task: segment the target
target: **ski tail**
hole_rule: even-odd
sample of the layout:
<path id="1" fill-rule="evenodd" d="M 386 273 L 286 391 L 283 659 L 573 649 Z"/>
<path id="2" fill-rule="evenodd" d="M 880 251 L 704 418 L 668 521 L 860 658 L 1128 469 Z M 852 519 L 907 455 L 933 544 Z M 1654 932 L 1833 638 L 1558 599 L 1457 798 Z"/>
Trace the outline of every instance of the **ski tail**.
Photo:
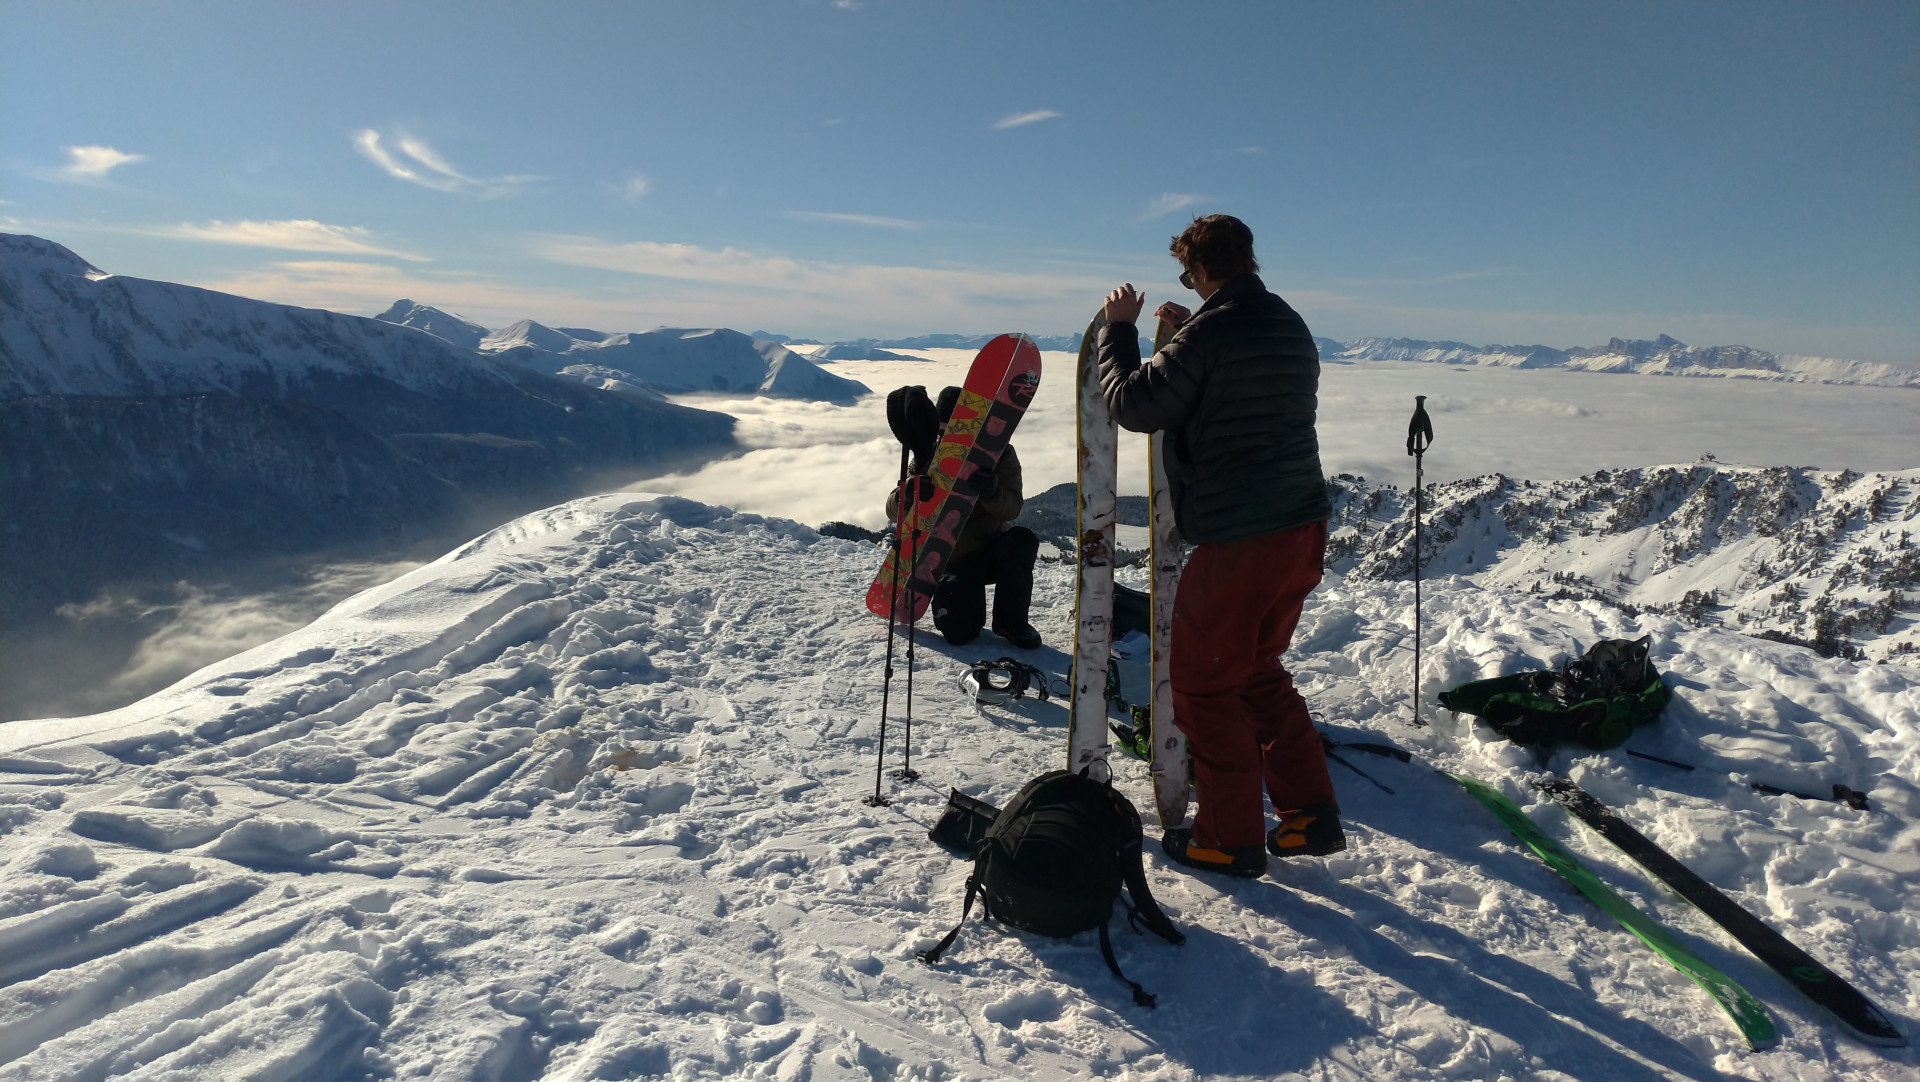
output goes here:
<path id="1" fill-rule="evenodd" d="M 1553 870 L 1698 985 L 1723 1009 L 1754 1051 L 1776 1044 L 1778 1033 L 1763 1005 L 1740 985 L 1703 960 L 1584 867 L 1573 854 L 1549 836 L 1495 788 L 1470 777 L 1443 771 L 1492 813 Z"/>
<path id="2" fill-rule="evenodd" d="M 1568 778 L 1556 778 L 1538 785 L 1542 790 L 1721 927 L 1750 952 L 1831 1015 L 1846 1030 L 1865 1043 L 1883 1047 L 1905 1047 L 1907 1042 L 1889 1018 L 1857 989 L 1681 863 Z"/>

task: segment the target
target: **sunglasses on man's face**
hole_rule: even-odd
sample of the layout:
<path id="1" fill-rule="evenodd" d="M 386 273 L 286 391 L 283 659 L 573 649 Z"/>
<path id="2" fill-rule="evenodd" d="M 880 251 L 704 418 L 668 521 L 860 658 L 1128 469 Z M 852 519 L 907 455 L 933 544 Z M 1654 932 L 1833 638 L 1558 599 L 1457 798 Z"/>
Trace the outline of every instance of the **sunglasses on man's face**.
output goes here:
<path id="1" fill-rule="evenodd" d="M 1190 271 L 1183 270 L 1179 276 L 1178 281 L 1184 288 L 1191 289 L 1195 288 Z"/>

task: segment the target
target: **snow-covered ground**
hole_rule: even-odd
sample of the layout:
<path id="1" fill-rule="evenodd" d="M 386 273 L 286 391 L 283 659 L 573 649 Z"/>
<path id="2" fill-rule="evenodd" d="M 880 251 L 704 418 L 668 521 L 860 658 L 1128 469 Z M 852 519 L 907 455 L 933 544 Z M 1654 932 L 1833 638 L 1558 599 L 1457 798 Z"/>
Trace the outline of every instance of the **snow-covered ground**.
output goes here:
<path id="1" fill-rule="evenodd" d="M 1698 764 L 1691 774 L 1614 753 L 1535 757 L 1430 707 L 1431 729 L 1410 727 L 1409 583 L 1330 579 L 1311 601 L 1290 662 L 1335 737 L 1394 741 L 1419 755 L 1412 765 L 1358 756 L 1393 796 L 1335 767 L 1352 846 L 1338 857 L 1279 863 L 1260 881 L 1214 881 L 1171 868 L 1148 844 L 1148 879 L 1189 942 L 1117 934 L 1121 965 L 1161 1000 L 1144 1011 L 1106 971 L 1092 934 L 1047 941 L 974 920 L 938 969 L 912 958 L 956 921 L 967 867 L 925 839 L 950 786 L 999 802 L 1065 756 L 1065 710 L 1057 700 L 978 709 L 956 686 L 967 662 L 1011 652 L 1006 643 L 920 643 L 912 750 L 920 781 L 884 783 L 893 805 L 871 808 L 885 631 L 859 604 L 879 549 L 680 498 L 628 493 L 581 500 L 516 520 L 430 565 L 348 600 L 309 627 L 203 670 L 170 690 L 108 715 L 0 725 L 0 1079 L 344 1079 L 837 1078 L 1912 1079 L 1920 1056 L 1855 1044 L 1769 971 L 1528 786 L 1542 765 L 1566 771 L 1688 864 L 1853 982 L 1920 1039 L 1920 676 L 1910 665 L 1853 663 L 1666 618 L 1441 579 L 1427 584 L 1424 697 L 1462 680 L 1560 661 L 1578 642 L 1648 632 L 1678 698 L 1633 748 Z M 1783 1034 L 1777 1049 L 1752 1054 L 1700 990 L 1577 896 L 1432 766 L 1493 780 L 1607 880 L 1767 1003 Z M 1025 657 L 1060 675 L 1071 616 L 1069 568 L 1041 565 L 1035 619 L 1050 645 Z M 1839 781 L 1871 792 L 1873 812 L 1753 793 L 1748 778 L 1817 792 Z M 902 683 L 896 681 L 887 768 L 900 765 Z M 1143 768 L 1121 762 L 1119 785 L 1150 808 Z"/>

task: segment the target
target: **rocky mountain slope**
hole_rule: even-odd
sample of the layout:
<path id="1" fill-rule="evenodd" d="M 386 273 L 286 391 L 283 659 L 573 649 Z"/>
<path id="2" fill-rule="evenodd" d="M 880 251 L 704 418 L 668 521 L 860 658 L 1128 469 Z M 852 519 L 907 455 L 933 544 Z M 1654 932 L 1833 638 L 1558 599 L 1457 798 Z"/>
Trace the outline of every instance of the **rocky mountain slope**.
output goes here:
<path id="1" fill-rule="evenodd" d="M 1558 597 L 1594 599 L 1628 613 L 1661 612 L 1700 626 L 1717 626 L 1811 644 L 1824 653 L 1883 658 L 1920 650 L 1920 501 L 1920 469 L 1879 473 L 1737 466 L 1706 460 L 1690 465 L 1602 471 L 1569 481 L 1535 482 L 1495 475 L 1430 486 L 1422 547 L 1423 573 Z M 1413 558 L 1412 493 L 1344 474 L 1329 482 L 1335 505 L 1328 563 L 1356 579 L 1401 579 L 1410 574 Z"/>
<path id="2" fill-rule="evenodd" d="M 1603 471 L 1567 481 L 1536 482 L 1494 475 L 1429 486 L 1422 540 L 1423 575 L 1559 598 L 1594 600 L 1629 614 L 1662 613 L 1695 626 L 1720 627 L 1812 647 L 1824 654 L 1880 660 L 1920 653 L 1920 470 L 1872 473 L 1736 466 L 1705 460 L 1691 465 Z M 1413 493 L 1346 474 L 1328 481 L 1333 507 L 1327 566 L 1354 581 L 1392 581 L 1410 578 L 1413 564 Z M 1076 495 L 1071 483 L 1029 497 L 1018 521 L 1070 555 L 1075 531 Z M 1117 520 L 1124 526 L 1147 526 L 1145 499 L 1122 496 Z"/>
<path id="3" fill-rule="evenodd" d="M 261 302 L 192 287 L 105 274 L 59 244 L 28 236 L 0 235 L 0 525 L 5 542 L 0 584 L 10 631 L 111 581 L 186 575 L 240 560 L 348 543 L 379 547 L 447 528 L 478 526 L 469 516 L 524 510 L 582 490 L 603 477 L 660 472 L 734 450 L 731 417 L 601 391 L 454 346 L 431 334 L 377 320 Z"/>

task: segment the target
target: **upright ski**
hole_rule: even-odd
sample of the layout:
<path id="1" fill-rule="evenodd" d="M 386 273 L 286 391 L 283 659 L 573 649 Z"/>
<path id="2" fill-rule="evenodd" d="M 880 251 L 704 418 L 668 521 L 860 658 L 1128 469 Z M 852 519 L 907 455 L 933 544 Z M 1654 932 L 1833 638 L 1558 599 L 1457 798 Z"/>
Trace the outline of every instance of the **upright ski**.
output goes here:
<path id="1" fill-rule="evenodd" d="M 1541 784 L 1540 788 L 1729 933 L 1734 939 L 1835 1018 L 1846 1030 L 1865 1043 L 1896 1048 L 1908 1044 L 1889 1018 L 1854 987 L 1686 867 L 1569 779 L 1558 778 Z"/>
<path id="2" fill-rule="evenodd" d="M 1117 428 L 1102 394 L 1098 369 L 1097 337 L 1106 323 L 1104 307 L 1089 325 L 1081 341 L 1076 374 L 1077 464 L 1078 498 L 1073 697 L 1070 706 L 1068 769 L 1078 772 L 1097 761 L 1105 767 L 1109 752 L 1106 683 L 1112 631 L 1114 527 L 1116 516 Z"/>
<path id="3" fill-rule="evenodd" d="M 867 610 L 886 619 L 891 612 L 897 623 L 912 623 L 924 615 L 960 531 L 978 499 L 974 494 L 953 491 L 955 482 L 995 467 L 1039 385 L 1042 361 L 1037 345 L 1025 334 L 1007 334 L 993 339 L 977 354 L 926 474 L 931 483 L 922 487 L 925 494 L 908 513 L 901 515 L 902 545 L 898 554 L 890 552 L 867 593 Z"/>
<path id="4" fill-rule="evenodd" d="M 1173 610 L 1182 564 L 1182 540 L 1176 526 L 1164 458 L 1167 433 L 1155 432 L 1149 437 L 1149 487 L 1151 629 L 1151 691 L 1150 758 L 1156 810 L 1164 828 L 1183 823 L 1189 806 L 1190 787 L 1188 753 L 1184 733 L 1175 726 L 1170 671 Z M 1174 327 L 1162 319 L 1155 332 L 1154 347 L 1156 355 L 1172 335 Z"/>
<path id="5" fill-rule="evenodd" d="M 1754 1051 L 1772 1045 L 1777 1039 L 1774 1025 L 1762 1004 L 1738 984 L 1701 959 L 1580 864 L 1575 856 L 1546 834 L 1495 788 L 1464 775 L 1442 772 L 1460 784 L 1541 858 L 1547 865 L 1702 988 L 1722 1007 Z"/>

